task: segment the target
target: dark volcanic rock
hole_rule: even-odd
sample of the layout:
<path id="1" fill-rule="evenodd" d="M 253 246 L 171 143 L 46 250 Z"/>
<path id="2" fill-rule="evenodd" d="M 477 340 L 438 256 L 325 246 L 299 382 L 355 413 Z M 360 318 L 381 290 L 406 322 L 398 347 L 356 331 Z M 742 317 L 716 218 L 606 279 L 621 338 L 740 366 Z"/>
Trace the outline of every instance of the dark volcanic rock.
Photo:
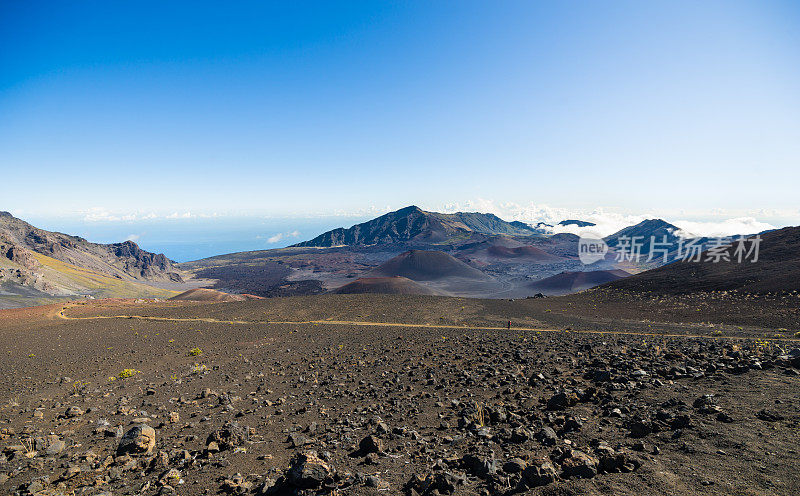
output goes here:
<path id="1" fill-rule="evenodd" d="M 372 453 L 384 453 L 383 443 L 381 439 L 373 435 L 369 435 L 362 439 L 359 444 L 359 451 L 361 455 L 366 455 Z"/>
<path id="2" fill-rule="evenodd" d="M 237 422 L 228 422 L 221 428 L 211 433 L 208 437 L 206 443 L 208 445 L 213 442 L 217 444 L 221 450 L 231 449 L 244 444 L 250 440 L 250 428 L 246 426 L 241 425 Z"/>
<path id="3" fill-rule="evenodd" d="M 558 437 L 554 429 L 550 428 L 552 427 L 544 426 L 539 432 L 536 437 L 543 445 L 548 446 L 554 446 L 558 441 Z"/>
<path id="4" fill-rule="evenodd" d="M 290 467 L 286 474 L 286 479 L 289 484 L 295 487 L 303 489 L 313 489 L 318 488 L 327 482 L 331 481 L 334 471 L 332 467 L 318 457 L 317 453 L 313 451 L 309 451 L 295 455 L 291 462 Z"/>
<path id="5" fill-rule="evenodd" d="M 755 414 L 758 419 L 770 422 L 774 422 L 784 420 L 784 416 L 776 411 L 767 409 L 762 409 Z"/>
<path id="6" fill-rule="evenodd" d="M 121 439 L 116 452 L 120 455 L 129 454 L 150 454 L 155 446 L 156 440 L 156 434 L 154 428 L 141 424 L 133 427 L 126 432 Z"/>
<path id="7" fill-rule="evenodd" d="M 457 474 L 448 471 L 430 474 L 425 477 L 415 475 L 405 484 L 404 489 L 407 495 L 412 496 L 423 496 L 444 494 L 448 495 L 453 494 L 458 486 L 464 485 L 466 481 L 463 475 Z"/>
<path id="8" fill-rule="evenodd" d="M 579 399 L 578 395 L 573 392 L 562 392 L 556 394 L 550 398 L 547 402 L 547 410 L 563 410 L 568 407 L 573 406 L 577 404 Z"/>
<path id="9" fill-rule="evenodd" d="M 486 478 L 497 473 L 499 463 L 494 457 L 493 455 L 482 456 L 470 453 L 463 456 L 462 459 L 462 467 L 468 472 L 480 478 Z"/>
<path id="10" fill-rule="evenodd" d="M 558 474 L 555 466 L 547 458 L 537 458 L 530 461 L 528 465 L 524 470 L 522 474 L 522 481 L 530 488 L 549 484 L 557 480 Z"/>
<path id="11" fill-rule="evenodd" d="M 568 454 L 560 461 L 563 476 L 567 478 L 573 477 L 582 478 L 591 478 L 598 474 L 598 460 L 594 457 L 578 450 L 570 450 Z"/>

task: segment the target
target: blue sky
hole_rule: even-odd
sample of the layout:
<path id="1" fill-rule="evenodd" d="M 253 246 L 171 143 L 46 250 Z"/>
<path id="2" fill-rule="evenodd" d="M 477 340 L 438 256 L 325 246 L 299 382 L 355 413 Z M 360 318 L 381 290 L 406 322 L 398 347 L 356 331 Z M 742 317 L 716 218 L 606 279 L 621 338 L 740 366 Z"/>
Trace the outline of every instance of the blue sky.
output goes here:
<path id="1" fill-rule="evenodd" d="M 506 2 L 29 2 L 0 2 L 0 168 L 4 182 L 1 208 L 34 219 L 90 219 L 93 212 L 104 212 L 103 223 L 174 214 L 306 218 L 342 214 L 354 217 L 411 204 L 432 208 L 492 203 L 570 209 L 608 208 L 630 213 L 691 211 L 693 218 L 748 215 L 781 223 L 800 223 L 800 5 L 796 2 Z"/>

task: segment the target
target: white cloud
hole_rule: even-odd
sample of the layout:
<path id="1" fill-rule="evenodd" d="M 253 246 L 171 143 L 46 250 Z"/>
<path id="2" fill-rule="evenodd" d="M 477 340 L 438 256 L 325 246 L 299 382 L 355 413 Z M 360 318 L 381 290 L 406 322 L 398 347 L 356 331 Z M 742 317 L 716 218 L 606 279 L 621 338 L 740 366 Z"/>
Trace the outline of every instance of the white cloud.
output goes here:
<path id="1" fill-rule="evenodd" d="M 125 241 L 131 241 L 136 242 L 140 239 L 140 235 L 136 234 L 129 234 L 125 239 Z"/>
<path id="2" fill-rule="evenodd" d="M 623 214 L 607 211 L 601 207 L 592 210 L 560 208 L 541 204 L 530 203 L 526 205 L 509 202 L 498 203 L 491 200 L 480 199 L 462 203 L 448 204 L 438 210 L 448 213 L 460 211 L 475 211 L 483 213 L 493 213 L 504 220 L 525 222 L 532 225 L 542 222 L 553 226 L 552 233 L 559 233 L 565 232 L 578 234 L 590 232 L 597 235 L 604 236 L 614 233 L 623 228 L 640 222 L 653 216 Z M 560 221 L 570 219 L 588 221 L 597 225 L 583 228 L 574 225 L 564 226 L 557 225 Z"/>
<path id="3" fill-rule="evenodd" d="M 84 220 L 89 222 L 116 221 L 121 220 L 121 217 L 114 215 L 110 212 L 104 208 L 100 207 L 92 207 L 84 212 Z"/>
<path id="4" fill-rule="evenodd" d="M 160 219 L 177 220 L 201 218 L 215 218 L 220 215 L 216 213 L 206 214 L 207 213 L 198 214 L 188 211 L 183 212 L 175 211 L 169 213 L 143 212 L 145 211 L 127 212 L 113 211 L 103 207 L 92 207 L 80 212 L 84 221 L 91 222 L 128 222 L 154 220 Z"/>
<path id="5" fill-rule="evenodd" d="M 733 217 L 732 212 L 724 209 L 714 209 L 698 220 L 672 220 L 675 213 L 653 211 L 643 214 L 619 213 L 602 208 L 588 209 L 575 209 L 552 207 L 547 205 L 531 203 L 524 205 L 511 202 L 496 202 L 492 200 L 479 199 L 461 203 L 449 204 L 439 207 L 438 211 L 450 213 L 461 211 L 474 211 L 494 214 L 507 221 L 520 221 L 535 225 L 540 222 L 555 226 L 550 230 L 554 233 L 592 234 L 606 236 L 647 219 L 660 218 L 679 227 L 683 235 L 704 236 L 727 236 L 739 234 L 753 234 L 776 227 L 750 216 Z M 559 221 L 570 219 L 592 222 L 597 225 L 583 228 L 574 225 L 558 226 Z M 774 210 L 762 213 L 775 215 Z M 792 212 L 781 211 L 785 215 Z M 437 208 L 429 208 L 436 212 Z"/>
<path id="6" fill-rule="evenodd" d="M 103 207 L 92 207 L 80 213 L 83 215 L 83 220 L 89 222 L 130 222 L 140 220 L 149 220 L 158 218 L 159 216 L 152 212 L 147 213 L 141 212 L 127 212 L 123 213 L 119 212 L 113 212 Z"/>
<path id="7" fill-rule="evenodd" d="M 266 239 L 267 243 L 272 244 L 277 243 L 286 238 L 296 238 L 300 236 L 300 232 L 296 230 L 290 232 L 282 233 L 278 233 Z"/>
<path id="8" fill-rule="evenodd" d="M 679 220 L 672 223 L 681 229 L 681 234 L 689 236 L 697 236 L 714 237 L 738 235 L 755 234 L 766 230 L 775 229 L 775 226 L 765 222 L 761 222 L 752 217 L 741 217 L 715 221 L 706 221 L 706 222 Z"/>
<path id="9" fill-rule="evenodd" d="M 174 212 L 170 214 L 165 217 L 167 219 L 188 219 L 196 217 L 195 215 L 188 211 L 184 212 L 185 213 Z"/>

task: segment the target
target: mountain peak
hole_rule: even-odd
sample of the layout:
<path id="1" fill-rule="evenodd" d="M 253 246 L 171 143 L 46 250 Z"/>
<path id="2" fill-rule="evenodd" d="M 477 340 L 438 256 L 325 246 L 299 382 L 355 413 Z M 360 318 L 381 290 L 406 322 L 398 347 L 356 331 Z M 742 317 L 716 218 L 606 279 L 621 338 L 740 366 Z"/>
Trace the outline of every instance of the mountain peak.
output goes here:
<path id="1" fill-rule="evenodd" d="M 665 228 L 678 229 L 676 226 L 662 219 L 656 218 L 654 219 L 647 219 L 641 222 L 633 227 L 640 226 L 644 227 L 661 228 Z"/>
<path id="2" fill-rule="evenodd" d="M 661 219 L 647 219 L 637 224 L 624 228 L 613 234 L 604 238 L 607 244 L 611 247 L 615 247 L 620 244 L 621 238 L 630 238 L 637 237 L 642 243 L 642 248 L 643 252 L 649 251 L 651 240 L 655 240 L 660 241 L 666 238 L 667 242 L 672 243 L 676 242 L 678 238 L 676 232 L 680 230 L 678 227 Z"/>
<path id="3" fill-rule="evenodd" d="M 509 223 L 492 214 L 486 214 L 474 212 L 458 212 L 449 214 L 425 211 L 414 205 L 411 205 L 349 228 L 338 228 L 322 234 L 311 240 L 294 245 L 302 247 L 365 246 L 383 244 L 391 244 L 413 242 L 428 244 L 446 243 L 454 239 L 465 240 L 478 235 L 506 235 L 529 236 L 540 235 L 535 229 L 523 223 Z"/>
<path id="4" fill-rule="evenodd" d="M 421 213 L 425 213 L 422 209 L 415 205 L 409 205 L 411 206 L 404 207 L 394 212 L 395 213 L 399 214 L 416 213 L 416 212 Z"/>

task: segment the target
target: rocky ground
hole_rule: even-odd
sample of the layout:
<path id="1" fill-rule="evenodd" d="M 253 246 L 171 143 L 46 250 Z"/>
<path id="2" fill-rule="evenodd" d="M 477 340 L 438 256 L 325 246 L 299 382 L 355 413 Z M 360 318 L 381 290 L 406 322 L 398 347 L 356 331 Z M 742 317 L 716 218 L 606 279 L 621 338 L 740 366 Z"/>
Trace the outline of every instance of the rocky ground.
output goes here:
<path id="1" fill-rule="evenodd" d="M 0 312 L 0 492 L 7 494 L 408 494 L 413 495 L 458 494 L 797 494 L 800 489 L 800 371 L 800 349 L 790 329 L 739 324 L 733 319 L 711 326 L 707 314 L 668 320 L 669 312 L 647 314 L 665 316 L 664 320 L 626 318 L 614 323 L 614 309 L 592 308 L 585 299 L 500 301 L 429 297 L 383 297 L 371 295 L 331 295 L 213 304 L 103 301 Z"/>

